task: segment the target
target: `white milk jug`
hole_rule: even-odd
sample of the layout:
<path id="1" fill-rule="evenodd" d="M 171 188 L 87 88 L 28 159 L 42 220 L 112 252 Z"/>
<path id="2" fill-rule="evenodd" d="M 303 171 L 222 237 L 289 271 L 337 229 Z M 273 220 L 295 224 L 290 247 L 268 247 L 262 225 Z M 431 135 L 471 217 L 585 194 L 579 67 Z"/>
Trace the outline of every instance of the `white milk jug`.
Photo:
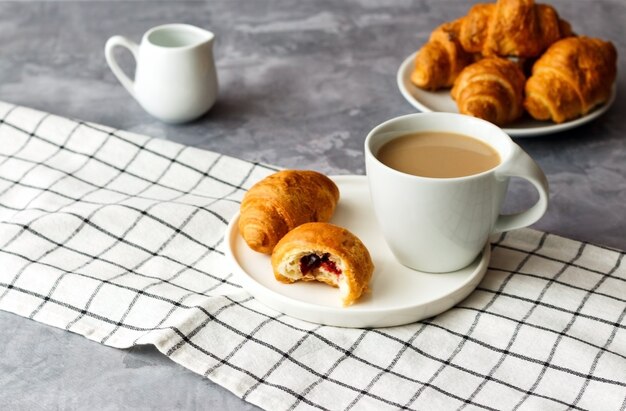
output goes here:
<path id="1" fill-rule="evenodd" d="M 113 36 L 107 42 L 105 48 L 105 58 L 111 69 L 120 82 L 148 113 L 164 122 L 173 123 L 181 123 L 197 118 L 209 110 L 216 100 L 218 91 L 217 76 L 213 55 L 214 33 L 186 24 L 169 24 L 152 28 L 145 33 L 140 45 L 122 36 Z M 123 46 L 130 50 L 136 61 L 136 70 L 134 82 L 122 71 L 114 57 L 113 51 L 116 46 Z"/>

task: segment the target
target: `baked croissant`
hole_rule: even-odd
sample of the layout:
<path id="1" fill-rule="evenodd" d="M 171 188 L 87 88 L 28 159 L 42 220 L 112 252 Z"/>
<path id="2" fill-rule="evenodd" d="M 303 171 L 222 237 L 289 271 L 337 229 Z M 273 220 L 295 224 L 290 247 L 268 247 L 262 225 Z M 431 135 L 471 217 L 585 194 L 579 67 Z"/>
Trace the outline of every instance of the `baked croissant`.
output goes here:
<path id="1" fill-rule="evenodd" d="M 238 226 L 240 233 L 250 248 L 258 252 L 270 254 L 277 243 L 287 232 L 304 223 L 316 221 L 326 222 L 331 218 L 339 198 L 339 191 L 334 182 L 324 175 L 314 171 L 288 170 L 283 170 L 267 177 L 257 183 L 246 193 L 241 204 Z"/>
<path id="2" fill-rule="evenodd" d="M 460 112 L 484 119 L 498 125 L 502 125 L 512 122 L 523 114 L 523 95 L 525 78 L 523 73 L 516 63 L 502 58 L 492 57 L 483 59 L 465 68 L 458 77 L 451 91 L 451 96 L 456 102 Z"/>
<path id="3" fill-rule="evenodd" d="M 431 90 L 452 86 L 453 82 L 464 67 L 471 63 L 473 57 L 464 51 L 458 40 L 459 33 L 462 18 L 451 22 L 445 23 L 438 27 L 432 32 L 428 42 L 418 51 L 414 61 L 414 69 L 410 77 L 412 83 L 418 87 Z"/>
<path id="4" fill-rule="evenodd" d="M 459 40 L 464 50 L 470 53 L 481 53 L 487 38 L 488 29 L 491 17 L 495 9 L 496 5 L 491 3 L 477 4 L 471 7 L 468 13 L 462 21 L 459 34 Z"/>
<path id="5" fill-rule="evenodd" d="M 598 39 L 585 37 L 572 37 L 555 42 L 533 66 L 532 73 L 525 86 L 526 97 L 524 103 L 526 109 L 533 118 L 540 120 L 552 120 L 559 123 L 584 115 L 596 106 L 607 101 L 611 93 L 611 88 L 615 80 L 617 70 L 616 65 L 617 53 L 613 43 Z"/>
<path id="6" fill-rule="evenodd" d="M 280 240 L 274 249 L 271 260 L 275 278 L 279 281 L 286 283 L 292 283 L 298 281 L 320 281 L 339 288 L 344 307 L 355 301 L 367 290 L 374 268 L 369 252 L 360 239 L 346 229 L 327 223 L 306 223 L 291 231 Z"/>
<path id="7" fill-rule="evenodd" d="M 549 5 L 535 4 L 533 0 L 498 0 L 496 4 L 478 4 L 472 7 L 462 22 L 459 35 L 459 41 L 466 51 L 472 53 L 481 53 L 485 56 L 512 56 L 530 58 L 537 57 L 553 43 L 561 38 L 572 35 L 571 27 L 568 22 L 560 19 L 555 9 Z"/>

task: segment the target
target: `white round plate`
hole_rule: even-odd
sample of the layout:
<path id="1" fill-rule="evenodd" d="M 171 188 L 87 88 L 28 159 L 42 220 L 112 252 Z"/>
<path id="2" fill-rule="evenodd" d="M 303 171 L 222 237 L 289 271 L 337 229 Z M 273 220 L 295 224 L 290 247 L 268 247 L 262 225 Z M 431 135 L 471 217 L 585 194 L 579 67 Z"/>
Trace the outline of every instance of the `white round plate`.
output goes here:
<path id="1" fill-rule="evenodd" d="M 316 282 L 284 284 L 275 280 L 269 256 L 251 251 L 237 230 L 238 214 L 229 223 L 226 234 L 226 247 L 228 256 L 245 289 L 258 300 L 270 307 L 287 315 L 311 322 L 342 327 L 384 327 L 406 324 L 436 315 L 452 307 L 471 293 L 481 280 L 487 268 L 490 256 L 490 248 L 488 243 L 478 258 L 467 267 L 453 273 L 433 274 L 415 271 L 398 263 L 382 237 L 371 206 L 368 183 L 365 176 L 338 176 L 332 178 L 340 189 L 341 197 L 331 223 L 347 228 L 362 240 L 370 252 L 375 268 L 370 286 L 372 291 L 348 307 L 342 307 L 338 289 Z"/>
<path id="2" fill-rule="evenodd" d="M 403 96 L 409 103 L 422 112 L 449 112 L 458 113 L 457 105 L 451 97 L 449 89 L 434 92 L 421 89 L 413 85 L 410 80 L 416 53 L 414 53 L 406 58 L 399 68 L 397 75 L 397 84 Z M 614 83 L 609 101 L 584 116 L 574 120 L 559 124 L 551 122 L 534 120 L 526 114 L 519 120 L 503 129 L 508 134 L 513 137 L 529 137 L 561 132 L 582 125 L 595 119 L 607 111 L 615 100 L 616 94 L 616 86 Z"/>

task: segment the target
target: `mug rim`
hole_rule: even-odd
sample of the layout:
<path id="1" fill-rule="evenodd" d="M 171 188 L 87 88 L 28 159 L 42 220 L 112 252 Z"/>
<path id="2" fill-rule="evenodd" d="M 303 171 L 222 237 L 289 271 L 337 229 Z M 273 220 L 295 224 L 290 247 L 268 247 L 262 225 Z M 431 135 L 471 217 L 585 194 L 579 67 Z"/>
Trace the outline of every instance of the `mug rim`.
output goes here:
<path id="1" fill-rule="evenodd" d="M 365 154 L 371 158 L 378 166 L 382 166 L 386 170 L 403 177 L 440 183 L 455 182 L 480 178 L 502 168 L 512 155 L 512 150 L 516 144 L 507 133 L 495 124 L 479 118 L 459 113 L 437 112 L 419 112 L 398 116 L 387 120 L 379 124 L 370 130 L 365 140 L 364 145 Z M 493 129 L 502 136 L 504 140 L 511 149 L 505 156 L 499 149 L 481 139 L 478 140 L 488 145 L 498 152 L 500 159 L 499 164 L 494 167 L 482 172 L 465 176 L 453 177 L 429 177 L 416 175 L 400 171 L 389 166 L 378 159 L 371 149 L 371 142 L 375 137 L 381 128 L 393 123 L 409 118 L 415 118 L 417 117 L 453 117 L 465 122 L 474 122 Z M 436 132 L 447 132 L 461 134 L 455 131 L 437 130 L 432 130 Z M 472 138 L 477 138 L 468 133 L 466 136 Z M 392 140 L 401 137 L 400 135 L 391 139 Z"/>
<path id="2" fill-rule="evenodd" d="M 208 30 L 186 23 L 169 23 L 150 28 L 149 30 L 145 32 L 142 39 L 142 43 L 148 44 L 152 47 L 172 52 L 189 50 L 212 41 L 215 37 L 214 33 Z M 157 31 L 165 29 L 177 29 L 182 31 L 191 32 L 205 36 L 202 40 L 186 45 L 182 46 L 168 47 L 157 44 L 150 40 L 150 36 L 154 34 Z"/>

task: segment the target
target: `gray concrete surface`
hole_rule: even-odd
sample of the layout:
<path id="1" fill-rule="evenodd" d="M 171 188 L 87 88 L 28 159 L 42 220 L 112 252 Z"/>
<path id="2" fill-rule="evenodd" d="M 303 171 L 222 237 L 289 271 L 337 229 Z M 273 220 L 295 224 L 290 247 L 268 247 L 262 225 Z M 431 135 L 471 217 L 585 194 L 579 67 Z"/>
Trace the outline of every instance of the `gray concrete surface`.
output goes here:
<path id="1" fill-rule="evenodd" d="M 308 167 L 332 174 L 364 174 L 362 144 L 367 131 L 386 119 L 414 111 L 397 90 L 394 77 L 400 62 L 422 44 L 436 25 L 464 14 L 472 2 L 446 0 L 348 1 L 226 0 L 212 2 L 178 2 L 52 1 L 0 2 L 0 100 L 142 133 L 247 159 L 289 167 Z M 189 409 L 242 410 L 255 408 L 220 387 L 175 364 L 151 348 L 143 347 L 125 351 L 106 347 L 71 334 L 0 311 L 0 409 L 83 409 L 96 410 Z M 534 228 L 585 241 L 626 249 L 626 32 L 626 3 L 622 0 L 550 0 L 577 32 L 612 40 L 619 52 L 618 97 L 613 107 L 600 119 L 577 129 L 546 137 L 516 140 L 545 170 L 551 185 L 551 205 L 548 213 Z M 172 22 L 184 22 L 208 28 L 218 35 L 215 50 L 221 90 L 217 105 L 197 122 L 181 126 L 168 126 L 148 116 L 113 77 L 104 60 L 103 47 L 107 37 L 121 33 L 138 41 L 142 33 L 152 26 Z M 534 192 L 526 183 L 514 181 L 505 209 L 520 209 L 534 201 Z M 119 52 L 123 66 L 132 72 L 133 64 L 129 56 Z"/>

